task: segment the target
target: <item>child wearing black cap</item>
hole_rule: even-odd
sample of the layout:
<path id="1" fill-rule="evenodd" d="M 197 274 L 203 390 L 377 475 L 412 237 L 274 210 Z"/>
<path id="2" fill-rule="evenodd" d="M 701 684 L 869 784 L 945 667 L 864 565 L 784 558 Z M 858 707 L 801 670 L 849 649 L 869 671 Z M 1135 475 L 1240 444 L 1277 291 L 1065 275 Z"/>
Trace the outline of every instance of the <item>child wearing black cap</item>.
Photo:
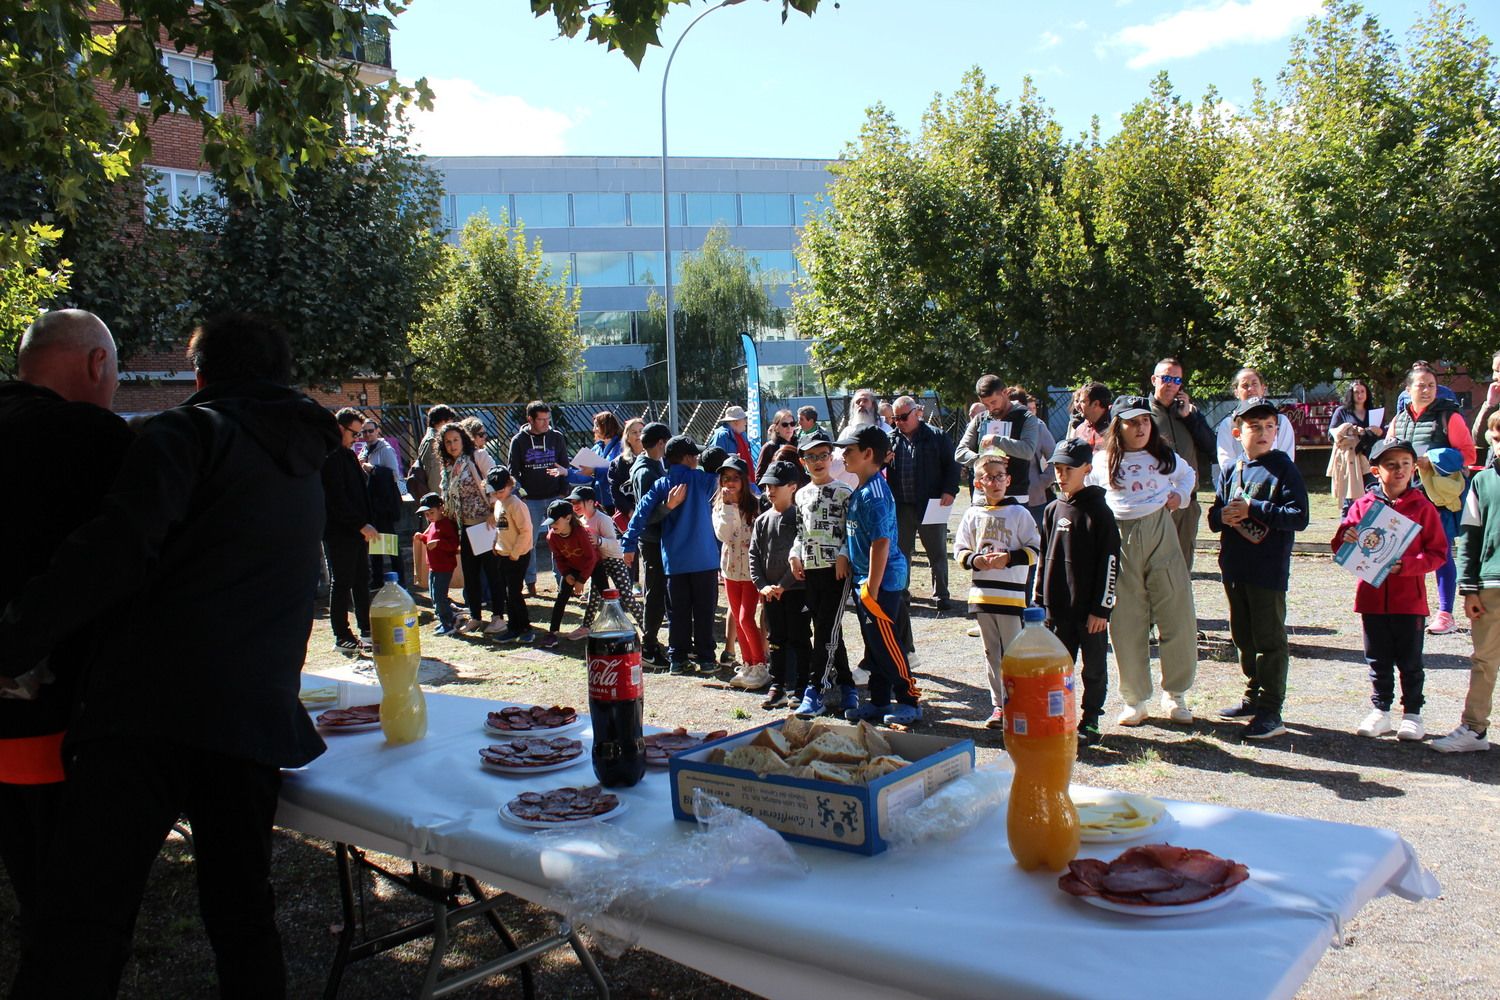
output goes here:
<path id="1" fill-rule="evenodd" d="M 569 600 L 576 595 L 582 595 L 596 565 L 598 556 L 594 538 L 587 527 L 577 521 L 571 502 L 560 498 L 550 502 L 547 508 L 549 524 L 547 542 L 561 581 L 553 608 L 549 632 L 541 641 L 542 648 L 555 649 L 559 642 L 558 633 Z"/>
<path id="2" fill-rule="evenodd" d="M 453 632 L 456 622 L 454 611 L 448 593 L 459 555 L 459 543 L 455 524 L 444 515 L 442 495 L 434 492 L 422 496 L 417 511 L 427 520 L 427 527 L 416 535 L 416 542 L 423 547 L 429 569 L 428 575 L 431 599 L 439 623 L 435 630 L 436 635 L 447 635 Z"/>
<path id="3" fill-rule="evenodd" d="M 598 507 L 593 487 L 579 486 L 572 491 L 568 498 L 578 522 L 588 528 L 593 535 L 598 553 L 598 560 L 591 576 L 589 595 L 581 625 L 566 637 L 570 640 L 581 640 L 589 635 L 592 622 L 603 602 L 603 592 L 611 586 L 617 590 L 622 604 L 638 623 L 642 620 L 642 607 L 635 595 L 628 568 L 623 559 L 623 551 L 613 520 Z"/>
<path id="4" fill-rule="evenodd" d="M 1388 437 L 1372 448 L 1371 463 L 1378 485 L 1351 505 L 1331 543 L 1334 553 L 1347 543 L 1359 544 L 1358 524 L 1374 504 L 1383 504 L 1420 525 L 1420 530 L 1378 588 L 1362 580 L 1357 584 L 1355 610 L 1361 616 L 1365 653 L 1373 689 L 1371 710 L 1356 731 L 1360 736 L 1381 737 L 1395 731 L 1399 740 L 1420 741 L 1426 735 L 1420 713 L 1424 702 L 1424 670 L 1422 661 L 1425 620 L 1429 610 L 1424 574 L 1435 572 L 1447 559 L 1448 544 L 1437 509 L 1420 490 L 1413 487 L 1417 456 L 1411 442 Z M 1398 730 L 1392 719 L 1396 671 L 1400 677 L 1403 717 Z"/>
<path id="5" fill-rule="evenodd" d="M 1093 747 L 1102 740 L 1099 724 L 1107 694 L 1108 623 L 1115 604 L 1121 552 L 1120 533 L 1102 487 L 1086 484 L 1093 463 L 1093 447 L 1084 439 L 1072 438 L 1057 444 L 1050 458 L 1059 495 L 1043 513 L 1042 544 L 1036 577 L 1036 604 L 1047 611 L 1048 624 L 1076 662 L 1081 654 L 1083 691 L 1078 736 L 1080 746 Z"/>
<path id="6" fill-rule="evenodd" d="M 800 439 L 799 450 L 810 481 L 796 492 L 798 535 L 790 559 L 794 574 L 805 581 L 805 599 L 813 620 L 814 640 L 819 673 L 809 673 L 801 701 L 794 711 L 799 717 L 812 718 L 827 712 L 840 716 L 858 706 L 858 697 L 842 636 L 841 621 L 848 594 L 846 582 L 851 570 L 845 553 L 846 509 L 853 487 L 833 476 L 834 440 L 826 431 L 818 429 Z M 830 665 L 839 688 L 837 704 L 824 704 L 823 681 Z"/>
<path id="7" fill-rule="evenodd" d="M 1247 684 L 1243 700 L 1218 712 L 1222 719 L 1250 719 L 1243 738 L 1253 740 L 1269 739 L 1286 733 L 1281 716 L 1289 664 L 1289 651 L 1285 623 L 1291 556 L 1296 532 L 1307 527 L 1309 515 L 1308 496 L 1301 476 L 1290 456 L 1275 448 L 1279 425 L 1279 410 L 1262 396 L 1243 399 L 1232 415 L 1231 435 L 1238 443 L 1240 454 L 1224 471 L 1208 516 L 1209 528 L 1221 536 L 1219 564 L 1228 601 L 1230 631 Z"/>
<path id="8" fill-rule="evenodd" d="M 788 693 L 796 694 L 808 676 L 812 653 L 811 617 L 805 599 L 805 583 L 792 571 L 791 556 L 798 533 L 798 515 L 793 503 L 801 477 L 799 468 L 791 462 L 773 461 L 761 477 L 760 485 L 772 508 L 758 516 L 753 525 L 749 551 L 749 567 L 752 582 L 764 603 L 769 649 L 771 686 L 761 708 L 776 709 L 787 706 Z"/>

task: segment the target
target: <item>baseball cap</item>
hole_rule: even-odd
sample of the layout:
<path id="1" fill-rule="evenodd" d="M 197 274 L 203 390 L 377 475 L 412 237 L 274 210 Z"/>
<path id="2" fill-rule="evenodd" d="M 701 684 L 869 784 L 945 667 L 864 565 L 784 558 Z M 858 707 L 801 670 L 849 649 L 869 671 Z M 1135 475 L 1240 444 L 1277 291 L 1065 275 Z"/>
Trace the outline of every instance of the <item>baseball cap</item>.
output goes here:
<path id="1" fill-rule="evenodd" d="M 581 485 L 575 487 L 566 499 L 571 503 L 575 503 L 585 501 L 595 501 L 596 497 L 593 487 L 585 485 Z"/>
<path id="2" fill-rule="evenodd" d="M 1232 416 L 1235 421 L 1257 415 L 1265 415 L 1274 416 L 1278 414 L 1278 409 L 1274 403 L 1264 397 L 1249 397 L 1238 404 Z"/>
<path id="3" fill-rule="evenodd" d="M 669 440 L 672 436 L 670 428 L 666 424 L 659 422 L 652 422 L 645 425 L 642 431 L 642 444 L 644 448 L 650 448 L 661 442 Z"/>
<path id="4" fill-rule="evenodd" d="M 569 516 L 573 514 L 573 510 L 570 501 L 559 498 L 551 501 L 546 508 L 549 522 L 554 521 L 561 517 Z"/>
<path id="5" fill-rule="evenodd" d="M 1111 405 L 1110 412 L 1111 421 L 1124 419 L 1128 420 L 1140 416 L 1150 414 L 1150 402 L 1146 397 L 1135 395 L 1124 395 L 1116 398 Z"/>
<path id="6" fill-rule="evenodd" d="M 876 448 L 888 450 L 890 446 L 890 439 L 888 434 L 878 426 L 873 424 L 866 424 L 861 426 L 846 428 L 835 443 L 836 447 L 859 447 L 863 449 Z"/>
<path id="7" fill-rule="evenodd" d="M 488 492 L 497 492 L 505 488 L 514 479 L 508 467 L 502 464 L 497 464 L 491 468 L 485 477 L 486 488 Z"/>
<path id="8" fill-rule="evenodd" d="M 739 473 L 742 478 L 748 478 L 749 471 L 745 462 L 739 456 L 735 455 L 724 458 L 713 471 L 719 472 L 728 471 L 734 471 Z"/>
<path id="9" fill-rule="evenodd" d="M 1093 462 L 1093 448 L 1086 442 L 1077 438 L 1069 438 L 1058 443 L 1054 449 L 1050 459 L 1051 464 L 1075 467 L 1080 467 Z"/>
<path id="10" fill-rule="evenodd" d="M 686 456 L 700 454 L 702 450 L 690 435 L 675 435 L 668 440 L 664 457 L 668 462 L 679 461 Z"/>
<path id="11" fill-rule="evenodd" d="M 777 461 L 770 464 L 760 478 L 760 486 L 793 485 L 801 483 L 802 479 L 799 468 L 789 461 Z"/>
<path id="12" fill-rule="evenodd" d="M 994 447 L 988 447 L 979 452 L 971 462 L 973 468 L 977 469 L 984 463 L 997 460 L 1005 462 L 1009 465 L 1010 457 L 1006 453 L 999 449 Z"/>
<path id="13" fill-rule="evenodd" d="M 832 436 L 825 430 L 820 428 L 800 437 L 797 446 L 800 453 L 804 453 L 816 447 L 824 445 L 832 447 L 834 443 Z"/>
<path id="14" fill-rule="evenodd" d="M 417 511 L 419 514 L 427 511 L 436 509 L 440 510 L 443 506 L 443 499 L 441 495 L 435 492 L 429 492 L 421 497 Z"/>
<path id="15" fill-rule="evenodd" d="M 1412 455 L 1414 460 L 1417 456 L 1415 449 L 1411 442 L 1400 439 L 1387 438 L 1380 441 L 1373 448 L 1370 455 L 1370 461 L 1372 465 L 1378 464 L 1381 457 L 1387 453 L 1398 450 L 1402 450 Z"/>

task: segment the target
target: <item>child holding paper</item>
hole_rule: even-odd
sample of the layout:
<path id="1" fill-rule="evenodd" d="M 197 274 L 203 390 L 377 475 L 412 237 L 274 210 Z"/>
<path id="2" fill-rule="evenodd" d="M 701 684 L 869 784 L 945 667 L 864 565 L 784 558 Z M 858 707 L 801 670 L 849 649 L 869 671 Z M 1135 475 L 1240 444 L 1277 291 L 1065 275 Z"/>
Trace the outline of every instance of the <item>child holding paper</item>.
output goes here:
<path id="1" fill-rule="evenodd" d="M 485 489 L 485 482 L 475 462 L 475 448 L 469 434 L 457 423 L 444 425 L 440 433 L 442 464 L 441 487 L 446 515 L 454 520 L 458 527 L 461 563 L 464 574 L 464 596 L 469 615 L 454 628 L 457 633 L 477 631 L 482 627 L 483 605 L 487 581 L 492 614 L 498 617 L 501 613 L 502 584 L 498 564 L 491 550 L 492 542 L 487 542 L 477 551 L 469 529 L 481 525 L 495 528 L 494 512 Z"/>
<path id="2" fill-rule="evenodd" d="M 1384 503 L 1420 527 L 1378 589 L 1361 580 L 1356 589 L 1355 610 L 1361 617 L 1366 657 L 1373 689 L 1372 709 L 1355 732 L 1363 737 L 1379 737 L 1395 732 L 1399 740 L 1420 741 L 1425 735 L 1422 718 L 1424 672 L 1422 662 L 1425 620 L 1429 609 L 1424 575 L 1434 572 L 1447 559 L 1448 545 L 1436 508 L 1412 483 L 1417 457 L 1414 447 L 1407 441 L 1387 437 L 1372 449 L 1371 459 L 1378 486 L 1355 501 L 1345 515 L 1331 543 L 1335 553 L 1346 543 L 1359 543 L 1358 524 L 1373 505 Z M 1398 729 L 1393 725 L 1394 673 L 1400 676 L 1403 715 Z"/>
<path id="3" fill-rule="evenodd" d="M 416 512 L 426 519 L 428 527 L 416 535 L 414 541 L 421 546 L 426 555 L 431 599 L 439 623 L 435 630 L 436 635 L 447 635 L 454 631 L 456 623 L 454 611 L 448 595 L 448 591 L 459 554 L 459 543 L 453 522 L 444 515 L 441 495 L 429 492 L 422 497 Z"/>
<path id="4" fill-rule="evenodd" d="M 528 506 L 515 495 L 515 478 L 506 465 L 495 465 L 486 475 L 486 485 L 492 496 L 496 531 L 493 554 L 500 571 L 507 624 L 502 632 L 498 615 L 486 630 L 498 642 L 532 643 L 536 637 L 531 625 L 523 587 L 526 568 L 534 542 L 535 536 Z"/>

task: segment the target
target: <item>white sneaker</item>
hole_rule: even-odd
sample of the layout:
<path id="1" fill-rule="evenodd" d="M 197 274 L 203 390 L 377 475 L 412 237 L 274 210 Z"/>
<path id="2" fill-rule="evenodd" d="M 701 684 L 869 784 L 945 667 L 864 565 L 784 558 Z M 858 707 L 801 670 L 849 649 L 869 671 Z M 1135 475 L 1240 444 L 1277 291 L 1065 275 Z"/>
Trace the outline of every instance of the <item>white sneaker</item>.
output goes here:
<path id="1" fill-rule="evenodd" d="M 489 625 L 485 626 L 483 630 L 484 634 L 491 635 L 500 633 L 506 630 L 506 625 L 504 619 L 497 617 L 491 621 Z"/>
<path id="2" fill-rule="evenodd" d="M 1366 737 L 1379 737 L 1388 735 L 1396 730 L 1390 712 L 1377 709 L 1373 709 L 1365 718 L 1356 731 L 1358 735 Z"/>
<path id="3" fill-rule="evenodd" d="M 769 668 L 764 664 L 756 664 L 739 667 L 730 682 L 732 687 L 749 690 L 753 690 L 765 687 L 770 683 L 771 679 Z"/>
<path id="4" fill-rule="evenodd" d="M 1485 751 L 1489 749 L 1489 742 L 1486 737 L 1478 734 L 1465 724 L 1461 724 L 1448 735 L 1434 740 L 1429 744 L 1433 750 L 1446 753 Z"/>
<path id="5" fill-rule="evenodd" d="M 1187 706 L 1185 693 L 1177 694 L 1164 692 L 1161 699 L 1162 710 L 1167 714 L 1171 721 L 1178 723 L 1190 723 L 1195 719 L 1192 710 Z"/>
<path id="6" fill-rule="evenodd" d="M 1403 715 L 1397 731 L 1397 739 L 1404 741 L 1421 741 L 1425 736 L 1425 731 L 1420 714 L 1408 713 Z"/>
<path id="7" fill-rule="evenodd" d="M 970 637 L 977 638 L 981 636 L 980 628 L 978 624 L 974 624 L 966 630 L 966 635 Z"/>
<path id="8" fill-rule="evenodd" d="M 1121 712 L 1116 721 L 1118 725 L 1129 727 L 1137 726 L 1143 723 L 1149 716 L 1147 701 L 1133 705 L 1129 705 Z"/>

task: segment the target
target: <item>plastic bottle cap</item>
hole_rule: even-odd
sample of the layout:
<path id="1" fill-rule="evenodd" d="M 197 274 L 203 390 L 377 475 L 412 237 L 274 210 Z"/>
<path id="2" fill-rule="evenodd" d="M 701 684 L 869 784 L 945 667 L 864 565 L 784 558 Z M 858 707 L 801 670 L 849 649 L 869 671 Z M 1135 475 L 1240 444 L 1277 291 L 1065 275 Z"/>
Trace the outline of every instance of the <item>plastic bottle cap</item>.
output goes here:
<path id="1" fill-rule="evenodd" d="M 1046 616 L 1046 612 L 1044 608 L 1033 606 L 1028 606 L 1023 611 L 1023 623 L 1028 624 L 1045 622 Z"/>
<path id="2" fill-rule="evenodd" d="M 617 589 L 613 588 L 608 588 L 603 591 L 602 594 L 603 599 L 608 600 L 618 599 L 619 593 Z"/>
<path id="3" fill-rule="evenodd" d="M 384 574 L 384 579 L 386 583 L 394 583 L 398 581 L 398 574 L 395 572 L 389 571 Z"/>

